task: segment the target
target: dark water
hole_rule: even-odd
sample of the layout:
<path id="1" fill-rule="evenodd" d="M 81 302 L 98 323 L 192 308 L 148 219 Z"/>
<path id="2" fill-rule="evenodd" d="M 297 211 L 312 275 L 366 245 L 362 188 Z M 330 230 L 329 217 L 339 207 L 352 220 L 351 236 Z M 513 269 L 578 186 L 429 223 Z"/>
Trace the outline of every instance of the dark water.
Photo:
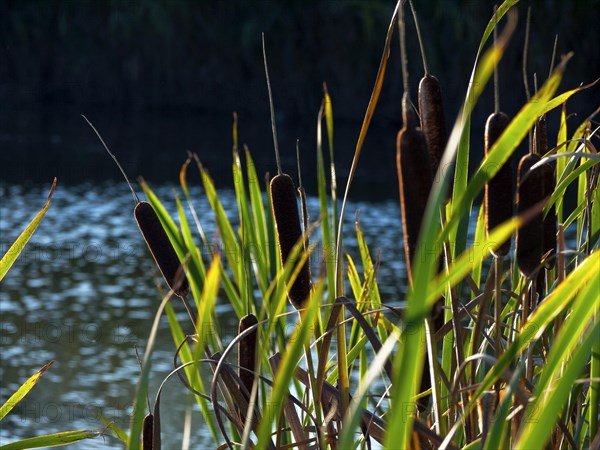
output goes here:
<path id="1" fill-rule="evenodd" d="M 189 151 L 197 153 L 218 187 L 233 187 L 231 172 L 233 117 L 231 113 L 176 110 L 125 112 L 108 108 L 67 106 L 60 104 L 0 110 L 0 180 L 11 183 L 49 183 L 55 175 L 61 185 L 95 184 L 109 180 L 121 182 L 123 178 L 112 160 L 105 152 L 96 136 L 80 115 L 84 113 L 96 127 L 133 182 L 140 175 L 152 183 L 177 182 L 180 169 Z M 395 170 L 395 140 L 400 124 L 391 126 L 376 118 L 367 137 L 352 188 L 352 197 L 369 200 L 397 198 L 398 185 Z M 317 115 L 319 104 L 298 119 L 291 120 L 284 115 L 278 115 L 278 137 L 283 170 L 297 178 L 296 140 L 300 141 L 302 179 L 308 193 L 316 193 L 316 155 Z M 239 147 L 248 146 L 259 175 L 276 171 L 269 115 L 240 113 L 238 117 Z M 335 161 L 340 185 L 346 181 L 360 128 L 360 122 L 335 121 Z M 329 150 L 324 142 L 325 162 L 329 163 Z M 199 179 L 196 170 L 190 170 L 189 177 Z M 323 129 L 323 142 L 328 139 Z"/>
<path id="2" fill-rule="evenodd" d="M 0 441 L 5 444 L 13 439 L 72 429 L 104 427 L 98 419 L 100 413 L 126 429 L 139 372 L 134 350 L 135 345 L 143 352 L 154 315 L 162 297 L 155 286 L 161 282 L 132 216 L 133 202 L 125 183 L 106 182 L 71 186 L 58 186 L 47 214 L 20 257 L 2 282 L 0 292 L 0 347 L 2 355 L 0 399 L 5 400 L 23 382 L 49 360 L 56 361 L 25 400 L 4 419 L 0 433 Z M 373 251 L 381 250 L 382 268 L 380 274 L 382 295 L 387 302 L 400 300 L 403 288 L 399 209 L 394 200 L 375 203 L 357 202 L 348 204 L 346 248 L 359 262 L 354 233 L 354 211 L 360 210 L 361 223 Z M 49 185 L 22 185 L 2 183 L 0 213 L 1 247 L 2 255 L 44 203 Z M 164 448 L 180 448 L 186 397 L 184 388 L 173 380 L 164 393 L 162 405 Z M 158 336 L 151 381 L 151 394 L 155 393 L 158 384 L 170 370 L 174 345 L 164 316 Z M 192 448 L 213 448 L 199 413 L 193 412 Z M 214 226 L 210 210 L 199 189 L 191 191 L 207 234 L 214 235 Z M 226 344 L 238 324 L 223 298 L 217 307 L 217 314 L 222 322 Z M 105 437 L 73 446 L 81 449 L 114 447 L 119 444 L 111 438 Z M 175 208 L 173 196 L 174 185 L 160 185 L 155 189 L 172 213 Z M 233 216 L 236 206 L 232 191 L 224 189 L 219 192 L 224 206 Z M 315 218 L 318 206 L 315 199 L 309 199 L 309 210 Z M 182 307 L 177 302 L 176 306 L 184 324 L 188 323 Z"/>

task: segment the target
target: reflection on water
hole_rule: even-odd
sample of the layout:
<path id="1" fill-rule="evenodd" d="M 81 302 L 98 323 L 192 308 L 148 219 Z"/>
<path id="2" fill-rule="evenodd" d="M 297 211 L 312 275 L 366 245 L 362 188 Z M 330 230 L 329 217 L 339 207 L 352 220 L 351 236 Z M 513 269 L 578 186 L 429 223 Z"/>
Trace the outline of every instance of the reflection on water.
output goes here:
<path id="1" fill-rule="evenodd" d="M 47 214 L 30 242 L 0 285 L 0 347 L 2 354 L 0 400 L 4 401 L 27 378 L 50 360 L 56 361 L 32 392 L 4 419 L 0 433 L 1 444 L 14 439 L 71 429 L 104 427 L 98 419 L 100 413 L 127 429 L 139 369 L 133 346 L 143 349 L 161 296 L 156 287 L 163 284 L 133 219 L 133 202 L 126 184 L 120 183 L 85 184 L 72 187 L 58 186 Z M 394 200 L 381 203 L 349 203 L 348 208 L 345 245 L 356 262 L 361 261 L 355 246 L 353 211 L 359 209 L 362 227 L 373 252 L 381 250 L 380 289 L 385 302 L 401 300 L 404 285 L 399 210 Z M 20 185 L 0 184 L 0 245 L 2 255 L 44 203 L 49 186 L 24 187 Z M 177 448 L 180 444 L 186 400 L 185 390 L 173 380 L 162 396 L 162 423 L 165 448 Z M 174 347 L 165 317 L 162 319 L 154 359 L 151 393 L 170 370 Z M 191 190 L 207 236 L 216 236 L 210 209 L 199 190 Z M 192 448 L 213 447 L 199 413 L 194 412 Z M 233 316 L 223 300 L 217 308 L 227 342 L 238 326 Z M 81 449 L 115 447 L 119 445 L 111 437 L 105 437 L 73 446 Z M 163 185 L 155 189 L 170 211 L 174 213 L 173 186 Z M 236 205 L 232 192 L 226 190 L 219 194 L 225 207 L 233 218 Z M 316 199 L 309 199 L 311 217 L 317 217 L 318 205 Z M 185 313 L 178 301 L 175 305 L 185 324 Z"/>

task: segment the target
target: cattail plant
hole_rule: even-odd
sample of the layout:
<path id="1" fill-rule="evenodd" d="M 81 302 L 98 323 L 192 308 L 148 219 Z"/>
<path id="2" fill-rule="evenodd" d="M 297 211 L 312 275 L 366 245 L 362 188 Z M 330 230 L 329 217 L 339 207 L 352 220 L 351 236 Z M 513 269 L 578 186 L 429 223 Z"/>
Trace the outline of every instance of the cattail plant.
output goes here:
<path id="1" fill-rule="evenodd" d="M 114 160 L 124 177 L 130 188 L 136 203 L 134 210 L 134 215 L 136 222 L 149 249 L 162 275 L 170 289 L 178 296 L 182 298 L 188 307 L 186 300 L 189 290 L 189 284 L 183 267 L 154 209 L 148 202 L 140 201 L 123 169 L 117 159 L 107 146 L 99 133 L 87 118 L 83 117 L 97 135 L 105 149 Z M 188 309 L 189 314 L 192 311 Z"/>
<path id="2" fill-rule="evenodd" d="M 484 202 L 486 222 L 486 231 L 488 234 L 496 227 L 512 217 L 513 211 L 512 165 L 511 157 L 503 165 L 493 178 L 486 184 Z M 509 117 L 504 113 L 498 110 L 489 116 L 486 122 L 484 140 L 484 151 L 486 158 L 494 144 L 503 132 L 510 122 Z M 503 256 L 507 255 L 510 249 L 510 240 L 507 240 L 493 252 L 495 256 Z"/>
<path id="3" fill-rule="evenodd" d="M 512 217 L 513 211 L 512 155 L 503 165 L 496 174 L 485 186 L 484 202 L 486 231 L 487 235 L 496 227 Z M 495 111 L 486 120 L 484 139 L 484 155 L 488 156 L 492 147 L 504 131 L 510 122 L 510 118 L 505 113 L 500 111 L 498 72 L 496 64 L 494 71 L 494 97 Z M 492 253 L 497 257 L 503 257 L 507 255 L 510 249 L 510 240 L 507 240 Z M 497 41 L 497 23 L 494 29 L 494 40 Z"/>
<path id="4" fill-rule="evenodd" d="M 134 208 L 134 215 L 139 228 L 156 263 L 166 282 L 176 295 L 182 298 L 186 297 L 189 292 L 189 285 L 178 257 L 154 209 L 149 203 L 140 201 Z"/>
<path id="5" fill-rule="evenodd" d="M 529 148 L 529 153 L 521 158 L 518 168 L 517 189 L 516 201 L 518 215 L 526 215 L 526 223 L 517 229 L 516 236 L 516 258 L 519 269 L 525 276 L 530 277 L 540 264 L 543 253 L 543 232 L 541 211 L 544 194 L 543 172 L 539 166 L 535 170 L 530 169 L 541 160 L 540 156 L 537 152 L 530 131 Z M 523 78 L 528 102 L 530 98 L 529 85 L 527 79 L 527 52 L 531 9 L 528 8 L 527 24 L 526 29 L 523 62 Z"/>
<path id="6" fill-rule="evenodd" d="M 396 158 L 400 197 L 400 203 L 402 215 L 402 223 L 408 281 L 412 284 L 412 265 L 417 249 L 417 244 L 422 221 L 432 184 L 432 177 L 426 137 L 419 125 L 415 112 L 411 105 L 406 58 L 404 33 L 401 31 L 402 63 L 404 90 L 402 101 L 402 108 L 403 126 L 397 136 L 397 151 Z"/>
<path id="7" fill-rule="evenodd" d="M 142 450 L 154 450 L 154 416 L 149 413 L 144 418 L 142 428 Z"/>
<path id="8" fill-rule="evenodd" d="M 530 169 L 542 159 L 534 150 L 521 158 L 518 168 L 517 189 L 517 211 L 519 215 L 533 214 L 527 217 L 527 222 L 517 229 L 516 236 L 516 257 L 519 270 L 526 276 L 530 277 L 540 264 L 543 254 L 543 248 L 542 203 L 545 197 L 544 186 L 544 172 L 541 167 Z"/>
<path id="9" fill-rule="evenodd" d="M 485 227 L 487 236 L 495 228 L 512 217 L 513 211 L 512 154 L 494 176 L 485 186 L 484 197 Z M 484 156 L 488 156 L 492 147 L 510 123 L 508 115 L 500 111 L 500 101 L 498 71 L 497 64 L 494 68 L 494 112 L 487 118 L 484 134 Z M 501 271 L 504 257 L 509 253 L 511 243 L 509 239 L 492 252 L 494 257 L 495 290 L 494 317 L 495 324 L 496 356 L 500 357 L 502 353 L 501 343 L 502 339 L 501 315 L 502 309 Z M 494 11 L 494 42 L 497 42 L 497 7 Z M 497 399 L 500 394 L 500 384 L 496 384 L 495 388 Z"/>
<path id="10" fill-rule="evenodd" d="M 399 186 L 403 233 L 408 281 L 412 286 L 412 265 L 416 256 L 419 234 L 425 210 L 432 184 L 432 176 L 426 137 L 419 125 L 415 112 L 412 107 L 410 100 L 406 52 L 403 7 L 401 6 L 399 12 L 400 41 L 404 92 L 402 99 L 402 106 L 403 126 L 397 136 L 397 152 L 396 157 Z M 423 392 L 431 387 L 429 364 L 430 359 L 426 358 L 422 375 L 420 388 Z M 421 398 L 418 403 L 418 407 L 422 411 L 426 408 L 429 398 Z M 438 318 L 444 317 L 438 313 Z"/>
<path id="11" fill-rule="evenodd" d="M 424 75 L 420 81 L 418 92 L 418 101 L 421 129 L 425 135 L 428 149 L 432 176 L 436 175 L 448 138 L 440 83 L 438 79 L 429 72 L 427 61 L 416 12 L 413 5 L 411 0 L 410 4 L 416 28 L 423 63 Z"/>
<path id="12" fill-rule="evenodd" d="M 551 270 L 555 265 L 555 255 L 557 240 L 557 222 L 555 206 L 552 204 L 543 220 L 543 247 L 542 249 L 544 256 L 543 262 L 546 269 Z M 534 136 L 534 144 L 537 152 L 540 156 L 544 156 L 549 151 L 546 115 L 542 115 L 538 120 L 535 127 Z M 550 197 L 555 188 L 556 184 L 554 173 L 554 165 L 548 162 L 541 167 L 543 175 L 544 197 Z M 555 39 L 550 66 L 549 77 L 553 70 L 558 38 L 558 34 Z"/>
<path id="13" fill-rule="evenodd" d="M 543 261 L 545 268 L 549 270 L 553 268 L 555 264 L 555 260 L 554 256 L 556 247 L 556 242 L 557 228 L 555 207 L 552 205 L 543 219 L 542 245 Z M 541 157 L 548 152 L 547 126 L 545 117 L 542 117 L 537 121 L 534 133 L 534 144 L 537 152 Z M 552 164 L 547 163 L 542 165 L 540 169 L 542 173 L 543 193 L 544 198 L 549 198 L 552 194 L 555 188 L 554 168 Z"/>
<path id="14" fill-rule="evenodd" d="M 277 237 L 280 251 L 282 264 L 287 262 L 296 244 L 303 238 L 301 227 L 295 188 L 292 178 L 288 175 L 282 172 L 276 130 L 273 100 L 268 70 L 264 38 L 263 34 L 263 54 L 270 108 L 274 144 L 278 173 L 270 182 L 270 193 Z M 302 265 L 298 274 L 292 285 L 288 290 L 288 298 L 293 306 L 298 310 L 302 309 L 305 302 L 309 297 L 312 286 L 308 259 Z"/>
<path id="15" fill-rule="evenodd" d="M 240 319 L 238 329 L 238 336 L 253 326 L 254 330 L 250 331 L 238 341 L 238 372 L 241 384 L 240 389 L 243 393 L 242 385 L 250 393 L 253 385 L 256 360 L 257 328 L 258 320 L 254 314 L 250 313 Z"/>

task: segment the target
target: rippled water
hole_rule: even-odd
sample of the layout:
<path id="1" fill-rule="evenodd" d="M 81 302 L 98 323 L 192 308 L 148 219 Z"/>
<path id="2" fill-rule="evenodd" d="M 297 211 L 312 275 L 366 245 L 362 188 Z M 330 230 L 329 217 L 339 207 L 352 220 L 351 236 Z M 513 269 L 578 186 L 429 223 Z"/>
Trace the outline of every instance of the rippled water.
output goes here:
<path id="1" fill-rule="evenodd" d="M 2 354 L 0 400 L 4 401 L 20 384 L 51 359 L 56 361 L 31 393 L 2 422 L 0 440 L 3 444 L 14 439 L 73 429 L 103 428 L 99 414 L 127 429 L 132 400 L 139 373 L 133 345 L 143 350 L 161 296 L 155 285 L 162 283 L 133 218 L 133 203 L 128 188 L 122 183 L 97 183 L 70 187 L 58 186 L 47 214 L 28 245 L 0 285 L 0 348 Z M 379 274 L 382 297 L 389 302 L 400 300 L 404 287 L 399 208 L 394 200 L 377 203 L 350 203 L 348 207 L 345 246 L 358 262 L 354 232 L 354 211 L 359 210 L 362 227 L 373 252 L 380 248 L 381 269 Z M 49 186 L 29 186 L 0 184 L 0 244 L 3 255 L 44 203 Z M 180 448 L 185 405 L 188 400 L 182 387 L 173 381 L 162 395 L 163 447 Z M 167 323 L 163 317 L 155 351 L 150 393 L 155 393 L 158 384 L 170 370 L 174 347 Z M 213 448 L 199 413 L 195 412 L 191 448 Z M 192 193 L 207 236 L 215 235 L 209 206 L 196 189 Z M 107 436 L 72 446 L 81 449 L 118 447 L 118 442 Z M 173 186 L 165 185 L 155 189 L 170 211 L 174 213 Z M 223 190 L 219 194 L 227 211 L 235 212 L 235 199 L 231 191 Z M 236 320 L 223 299 L 217 309 L 223 320 Z M 309 199 L 309 211 L 316 218 L 318 209 L 317 199 Z M 184 309 L 177 302 L 176 308 L 184 318 Z M 236 323 L 225 323 L 230 331 L 236 328 Z"/>

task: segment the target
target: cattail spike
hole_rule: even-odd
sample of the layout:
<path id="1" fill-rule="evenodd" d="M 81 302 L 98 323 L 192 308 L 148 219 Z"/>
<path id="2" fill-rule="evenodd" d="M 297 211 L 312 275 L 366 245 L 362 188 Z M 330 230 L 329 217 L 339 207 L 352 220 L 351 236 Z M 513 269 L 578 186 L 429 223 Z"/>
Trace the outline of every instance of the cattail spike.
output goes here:
<path id="1" fill-rule="evenodd" d="M 549 270 L 555 266 L 555 253 L 557 241 L 557 221 L 555 207 L 556 206 L 552 205 L 543 219 L 543 245 L 542 252 L 544 256 L 544 267 Z M 545 116 L 541 116 L 537 121 L 534 131 L 534 143 L 536 153 L 540 156 L 544 156 L 548 151 L 549 147 L 548 142 L 547 125 Z M 554 174 L 555 169 L 553 163 L 546 163 L 539 167 L 542 174 L 543 186 L 543 197 L 547 199 L 552 195 L 556 184 Z"/>
<path id="2" fill-rule="evenodd" d="M 153 450 L 154 446 L 153 438 L 154 428 L 154 419 L 152 414 L 147 414 L 144 418 L 142 428 L 142 450 Z"/>
<path id="3" fill-rule="evenodd" d="M 182 298 L 186 298 L 189 292 L 189 286 L 187 278 L 177 255 L 153 207 L 148 202 L 139 202 L 134 209 L 134 215 L 139 228 L 154 259 L 166 282 L 176 295 Z"/>
<path id="4" fill-rule="evenodd" d="M 544 197 L 544 190 L 542 172 L 539 167 L 533 170 L 530 168 L 540 161 L 540 156 L 535 153 L 529 153 L 522 158 L 518 168 L 517 191 L 517 210 L 519 215 L 531 214 L 526 223 L 517 229 L 516 236 L 516 258 L 520 272 L 529 278 L 539 266 L 543 253 L 542 215 L 541 210 Z"/>
<path id="5" fill-rule="evenodd" d="M 510 157 L 492 179 L 486 184 L 484 201 L 486 220 L 486 231 L 488 234 L 496 227 L 513 216 L 512 160 Z M 504 131 L 510 122 L 509 116 L 502 112 L 490 114 L 486 123 L 484 141 L 484 151 L 486 157 L 494 144 Z M 504 256 L 510 251 L 510 239 L 495 250 L 494 256 Z"/>
<path id="6" fill-rule="evenodd" d="M 425 75 L 421 80 L 419 86 L 419 107 L 421 123 L 421 128 L 425 134 L 431 167 L 431 172 L 434 177 L 437 172 L 447 143 L 448 138 L 440 83 L 437 78 L 432 75 Z"/>
<path id="7" fill-rule="evenodd" d="M 126 174 L 114 154 L 111 152 L 98 131 L 86 117 L 82 115 L 84 119 L 97 135 L 105 149 L 114 160 L 127 182 L 130 188 L 136 202 L 134 210 L 134 216 L 144 239 L 164 279 L 177 296 L 181 297 L 188 306 L 185 300 L 189 292 L 189 286 L 187 278 L 177 255 L 154 209 L 149 203 L 140 201 L 131 184 Z M 192 318 L 191 310 L 187 310 Z"/>
<path id="8" fill-rule="evenodd" d="M 251 328 L 255 327 L 253 331 L 249 331 L 244 337 L 239 340 L 238 347 L 238 372 L 241 384 L 250 393 L 252 390 L 252 386 L 255 378 L 256 358 L 257 330 L 258 320 L 254 314 L 250 313 L 240 319 L 238 329 L 238 335 Z"/>
<path id="9" fill-rule="evenodd" d="M 425 73 L 419 84 L 418 97 L 418 103 L 421 129 L 425 133 L 429 155 L 432 176 L 436 175 L 444 151 L 447 143 L 447 133 L 444 113 L 443 102 L 439 80 L 434 76 L 429 73 L 424 47 L 417 16 L 412 0 L 409 1 L 415 24 Z"/>
<path id="10" fill-rule="evenodd" d="M 428 157 L 426 137 L 419 127 L 410 126 L 411 121 L 407 121 L 408 126 L 403 127 L 397 135 L 397 170 L 399 181 L 399 185 L 405 248 L 406 262 L 409 281 L 412 283 L 412 263 L 416 254 L 419 233 L 432 183 L 432 176 Z"/>
<path id="11" fill-rule="evenodd" d="M 303 237 L 300 225 L 300 221 L 294 184 L 290 176 L 286 174 L 280 174 L 271 179 L 270 188 L 271 199 L 282 263 L 285 264 L 292 252 L 294 247 Z M 306 260 L 288 292 L 288 297 L 293 306 L 298 310 L 302 309 L 305 302 L 309 298 L 311 287 L 311 282 L 309 264 L 308 260 Z"/>

